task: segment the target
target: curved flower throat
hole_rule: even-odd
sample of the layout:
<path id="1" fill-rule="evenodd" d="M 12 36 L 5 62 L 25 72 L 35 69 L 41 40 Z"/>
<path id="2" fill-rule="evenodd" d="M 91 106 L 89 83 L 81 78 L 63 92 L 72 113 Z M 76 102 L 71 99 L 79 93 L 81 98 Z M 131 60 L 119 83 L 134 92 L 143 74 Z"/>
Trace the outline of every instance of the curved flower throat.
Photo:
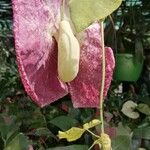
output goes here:
<path id="1" fill-rule="evenodd" d="M 61 80 L 65 82 L 69 82 L 71 81 L 76 77 L 79 70 L 79 66 L 80 50 L 79 42 L 78 41 L 74 35 L 70 25 L 68 21 L 64 20 L 63 19 L 60 23 L 59 28 L 58 48 L 58 75 Z"/>

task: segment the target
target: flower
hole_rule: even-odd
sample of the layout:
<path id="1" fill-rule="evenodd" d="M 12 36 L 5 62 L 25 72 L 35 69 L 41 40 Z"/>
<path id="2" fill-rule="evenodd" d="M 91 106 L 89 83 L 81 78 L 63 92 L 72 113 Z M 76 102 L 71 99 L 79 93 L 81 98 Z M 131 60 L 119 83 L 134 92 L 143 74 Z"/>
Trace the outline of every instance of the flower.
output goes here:
<path id="1" fill-rule="evenodd" d="M 102 133 L 100 137 L 101 145 L 103 149 L 104 150 L 111 150 L 111 140 L 109 136 L 110 135 L 108 135 L 104 133 Z"/>
<path id="2" fill-rule="evenodd" d="M 64 83 L 58 78 L 57 65 L 57 43 L 54 36 L 58 29 L 60 20 L 60 16 L 61 0 L 53 0 L 49 1 L 33 0 L 28 1 L 20 0 L 13 0 L 14 27 L 15 46 L 16 50 L 17 59 L 20 75 L 26 91 L 36 104 L 37 103 L 41 108 L 61 98 L 70 93 L 71 97 L 74 107 L 99 107 L 99 95 L 102 70 L 102 54 L 100 26 L 99 23 L 95 22 L 92 24 L 82 32 L 77 35 L 78 40 L 80 44 L 80 58 L 79 71 L 76 78 L 72 81 L 68 83 Z M 106 78 L 105 83 L 104 96 L 106 96 L 109 87 L 111 82 L 115 61 L 114 63 L 114 59 L 112 49 L 107 47 L 106 50 Z"/>

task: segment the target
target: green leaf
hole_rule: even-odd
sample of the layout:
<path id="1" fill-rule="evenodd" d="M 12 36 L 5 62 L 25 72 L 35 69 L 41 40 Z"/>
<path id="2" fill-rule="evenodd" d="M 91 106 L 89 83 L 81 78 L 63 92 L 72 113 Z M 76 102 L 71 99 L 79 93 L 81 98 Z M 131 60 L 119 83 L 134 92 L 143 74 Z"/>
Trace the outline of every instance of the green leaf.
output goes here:
<path id="1" fill-rule="evenodd" d="M 46 128 L 38 128 L 40 129 L 36 129 L 35 134 L 35 135 L 40 136 L 46 136 L 50 134 L 50 131 Z"/>
<path id="2" fill-rule="evenodd" d="M 129 150 L 131 145 L 131 140 L 132 136 L 131 135 L 131 131 L 127 126 L 123 126 L 122 123 L 119 123 L 119 125 L 116 130 L 117 133 L 117 137 L 116 138 L 112 140 L 112 146 L 113 150 Z"/>
<path id="3" fill-rule="evenodd" d="M 137 107 L 137 111 L 138 110 L 142 113 L 146 115 L 150 115 L 150 107 L 146 104 L 141 104 L 143 103 L 139 104 Z"/>
<path id="4" fill-rule="evenodd" d="M 109 15 L 115 10 L 119 7 L 122 1 L 122 0 L 88 0 L 70 0 L 69 4 L 70 10 L 70 15 L 73 23 L 77 32 L 79 32 L 85 29 L 86 28 L 95 21 L 103 19 Z"/>
<path id="5" fill-rule="evenodd" d="M 37 130 L 36 128 L 35 135 L 40 136 L 50 136 L 52 134 L 48 128 L 38 128 Z"/>
<path id="6" fill-rule="evenodd" d="M 69 129 L 74 126 L 78 123 L 78 121 L 70 117 L 66 116 L 60 116 L 58 117 L 57 117 L 50 121 L 50 123 L 58 127 L 62 130 L 64 131 Z"/>
<path id="7" fill-rule="evenodd" d="M 11 139 L 13 140 L 9 142 L 4 149 L 5 150 L 27 150 L 29 145 L 29 142 L 27 138 L 24 134 L 20 133 L 17 135 L 16 135 L 14 139 Z"/>
<path id="8" fill-rule="evenodd" d="M 30 123 L 31 128 L 37 128 L 46 127 L 46 123 L 45 116 L 44 116 L 39 108 L 38 108 L 33 112 L 32 117 L 33 115 L 32 119 L 31 124 Z"/>
<path id="9" fill-rule="evenodd" d="M 4 142 L 8 141 L 8 139 L 13 137 L 13 135 L 14 135 L 18 132 L 20 124 L 15 123 L 15 117 L 13 116 L 2 116 L 4 117 L 0 116 L 0 132 L 3 139 L 4 140 L 6 141 Z"/>
<path id="10" fill-rule="evenodd" d="M 88 123 L 85 123 L 83 126 L 84 129 L 86 130 L 94 127 L 100 124 L 101 122 L 101 121 L 97 119 L 94 119 Z"/>
<path id="11" fill-rule="evenodd" d="M 75 127 L 72 127 L 72 128 L 64 132 L 60 131 L 59 131 L 58 135 L 59 139 L 67 139 L 68 142 L 71 142 L 76 140 L 80 138 L 85 131 L 84 129 Z"/>
<path id="12" fill-rule="evenodd" d="M 87 150 L 88 148 L 88 146 L 86 145 L 70 145 L 72 146 L 59 147 L 47 149 L 48 150 Z"/>
<path id="13" fill-rule="evenodd" d="M 117 134 L 117 136 L 123 136 L 121 135 L 128 136 L 130 137 L 131 135 L 131 131 L 129 127 L 125 126 L 123 126 L 121 122 L 120 122 L 116 130 Z"/>
<path id="14" fill-rule="evenodd" d="M 47 128 L 38 128 L 37 130 L 36 128 L 35 135 L 38 136 L 46 136 L 48 138 L 49 137 L 53 137 L 51 138 L 57 139 L 57 137 Z"/>
<path id="15" fill-rule="evenodd" d="M 121 135 L 119 136 L 118 136 L 114 139 L 112 141 L 112 149 L 115 150 L 129 150 L 131 145 L 131 138 L 130 140 L 129 136 Z"/>
<path id="16" fill-rule="evenodd" d="M 147 128 L 143 128 L 135 129 L 133 132 L 133 137 L 137 138 L 141 138 L 145 139 L 150 140 L 150 127 L 145 127 Z"/>

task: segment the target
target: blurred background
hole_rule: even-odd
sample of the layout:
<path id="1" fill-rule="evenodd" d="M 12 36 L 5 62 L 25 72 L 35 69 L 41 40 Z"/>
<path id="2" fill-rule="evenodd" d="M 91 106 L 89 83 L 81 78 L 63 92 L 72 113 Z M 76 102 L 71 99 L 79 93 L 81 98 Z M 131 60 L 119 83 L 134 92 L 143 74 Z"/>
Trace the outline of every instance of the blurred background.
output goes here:
<path id="1" fill-rule="evenodd" d="M 105 112 L 106 126 L 107 131 L 113 139 L 113 147 L 117 150 L 136 150 L 139 148 L 143 148 L 147 150 L 150 150 L 150 0 L 124 0 L 120 8 L 105 20 L 105 45 L 109 46 L 113 48 L 116 61 L 116 68 L 113 81 L 104 105 Z M 10 0 L 0 0 L 0 149 L 11 150 L 25 150 L 34 148 L 36 150 L 58 150 L 63 149 L 84 150 L 88 149 L 86 145 L 91 145 L 93 141 L 92 137 L 87 133 L 82 136 L 80 140 L 70 143 L 64 140 L 59 141 L 56 135 L 59 130 L 66 130 L 74 126 L 80 126 L 84 123 L 89 121 L 93 118 L 98 116 L 98 111 L 95 109 L 74 109 L 72 106 L 69 95 L 65 97 L 61 100 L 45 108 L 41 109 L 35 105 L 25 93 L 17 70 L 16 60 L 12 27 L 13 20 L 12 5 Z M 129 105 L 126 107 L 131 107 L 131 113 L 135 111 L 140 115 L 137 117 L 128 115 L 128 112 L 122 111 L 124 104 L 130 100 L 138 106 L 133 110 L 133 107 Z M 97 128 L 93 131 L 98 132 L 98 128 Z M 65 123 L 64 120 L 68 120 Z M 96 146 L 94 149 L 98 149 Z"/>

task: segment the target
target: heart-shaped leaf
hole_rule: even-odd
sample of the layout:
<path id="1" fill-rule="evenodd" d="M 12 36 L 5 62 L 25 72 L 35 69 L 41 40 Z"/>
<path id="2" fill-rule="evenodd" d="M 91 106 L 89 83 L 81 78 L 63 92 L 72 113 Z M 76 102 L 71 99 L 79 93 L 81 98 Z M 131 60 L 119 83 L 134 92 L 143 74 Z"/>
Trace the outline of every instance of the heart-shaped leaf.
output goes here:
<path id="1" fill-rule="evenodd" d="M 135 111 L 134 112 L 134 108 L 135 110 L 138 105 L 132 101 L 128 101 L 124 103 L 121 112 L 122 110 L 123 114 L 130 118 L 135 119 L 139 118 L 139 113 Z"/>
<path id="2" fill-rule="evenodd" d="M 92 23 L 97 20 L 99 20 L 103 19 L 109 15 L 115 10 L 119 7 L 122 1 L 122 0 L 88 0 L 70 0 L 69 4 L 70 12 L 71 19 L 74 25 L 77 32 L 79 32 L 83 30 L 87 27 Z"/>
<path id="3" fill-rule="evenodd" d="M 72 118 L 73 117 L 65 116 L 60 116 L 58 117 L 57 117 L 51 120 L 50 123 L 58 127 L 62 130 L 64 131 L 69 129 L 73 126 L 74 126 L 79 122 L 77 120 Z"/>
<path id="4" fill-rule="evenodd" d="M 131 145 L 131 139 L 127 136 L 125 135 L 121 136 L 122 135 L 118 136 L 114 139 L 112 141 L 112 149 L 115 150 L 129 150 Z"/>

